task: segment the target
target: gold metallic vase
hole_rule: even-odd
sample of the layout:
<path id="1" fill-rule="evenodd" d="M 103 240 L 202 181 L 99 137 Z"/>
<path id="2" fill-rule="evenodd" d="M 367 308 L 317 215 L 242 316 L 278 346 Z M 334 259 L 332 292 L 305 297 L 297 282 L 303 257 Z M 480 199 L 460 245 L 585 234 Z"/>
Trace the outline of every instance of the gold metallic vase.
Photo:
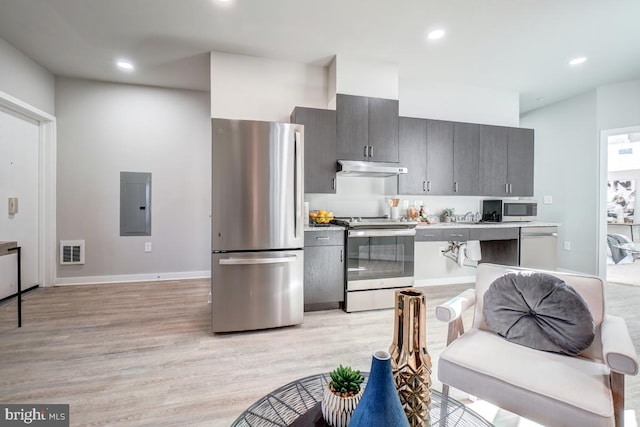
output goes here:
<path id="1" fill-rule="evenodd" d="M 401 403 L 411 426 L 430 426 L 429 409 L 431 405 L 431 375 L 432 363 L 426 347 L 426 296 L 422 291 L 413 289 L 406 289 L 395 292 L 395 317 L 394 338 L 389 350 L 391 356 L 392 372 Z"/>

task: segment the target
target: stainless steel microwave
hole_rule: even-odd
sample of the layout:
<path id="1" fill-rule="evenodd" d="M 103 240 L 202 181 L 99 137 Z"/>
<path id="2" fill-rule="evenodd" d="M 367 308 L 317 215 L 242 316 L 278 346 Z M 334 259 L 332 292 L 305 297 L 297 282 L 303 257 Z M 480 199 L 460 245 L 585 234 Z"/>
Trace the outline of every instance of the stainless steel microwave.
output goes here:
<path id="1" fill-rule="evenodd" d="M 482 200 L 482 220 L 485 222 L 501 222 L 524 221 L 532 221 L 537 220 L 537 201 L 530 199 L 525 199 L 521 200 Z"/>

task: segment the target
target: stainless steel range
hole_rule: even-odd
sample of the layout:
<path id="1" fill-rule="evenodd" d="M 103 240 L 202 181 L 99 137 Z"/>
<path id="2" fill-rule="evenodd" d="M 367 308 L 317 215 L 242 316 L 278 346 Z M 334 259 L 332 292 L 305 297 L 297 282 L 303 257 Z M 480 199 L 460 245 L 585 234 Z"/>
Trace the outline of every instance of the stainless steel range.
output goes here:
<path id="1" fill-rule="evenodd" d="M 414 286 L 414 243 L 416 222 L 404 220 L 393 220 L 385 218 L 335 218 L 335 223 L 348 227 L 346 245 L 347 259 L 345 281 L 345 311 L 350 312 L 393 307 L 395 290 Z"/>

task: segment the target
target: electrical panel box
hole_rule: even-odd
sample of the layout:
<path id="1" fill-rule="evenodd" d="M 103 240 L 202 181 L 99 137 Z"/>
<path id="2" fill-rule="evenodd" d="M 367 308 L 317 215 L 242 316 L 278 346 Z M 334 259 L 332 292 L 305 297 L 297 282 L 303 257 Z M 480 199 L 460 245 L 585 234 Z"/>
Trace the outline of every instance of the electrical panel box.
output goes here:
<path id="1" fill-rule="evenodd" d="M 141 172 L 120 172 L 120 236 L 151 236 L 151 173 Z"/>

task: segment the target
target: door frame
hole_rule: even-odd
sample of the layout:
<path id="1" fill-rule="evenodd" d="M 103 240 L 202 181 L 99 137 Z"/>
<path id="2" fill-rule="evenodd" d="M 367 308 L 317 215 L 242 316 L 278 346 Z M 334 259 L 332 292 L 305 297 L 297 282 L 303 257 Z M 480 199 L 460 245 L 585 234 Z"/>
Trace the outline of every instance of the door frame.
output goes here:
<path id="1" fill-rule="evenodd" d="M 640 132 L 640 125 L 630 127 L 602 130 L 600 134 L 599 175 L 598 220 L 598 240 L 598 266 L 597 275 L 603 279 L 606 279 L 607 271 L 606 256 L 607 258 L 607 193 L 608 171 L 608 139 L 610 136 L 623 134 Z"/>
<path id="2" fill-rule="evenodd" d="M 56 117 L 0 90 L 0 105 L 38 122 L 39 131 L 38 152 L 39 156 L 38 163 L 38 283 L 41 286 L 53 286 L 56 275 L 56 134 Z"/>

